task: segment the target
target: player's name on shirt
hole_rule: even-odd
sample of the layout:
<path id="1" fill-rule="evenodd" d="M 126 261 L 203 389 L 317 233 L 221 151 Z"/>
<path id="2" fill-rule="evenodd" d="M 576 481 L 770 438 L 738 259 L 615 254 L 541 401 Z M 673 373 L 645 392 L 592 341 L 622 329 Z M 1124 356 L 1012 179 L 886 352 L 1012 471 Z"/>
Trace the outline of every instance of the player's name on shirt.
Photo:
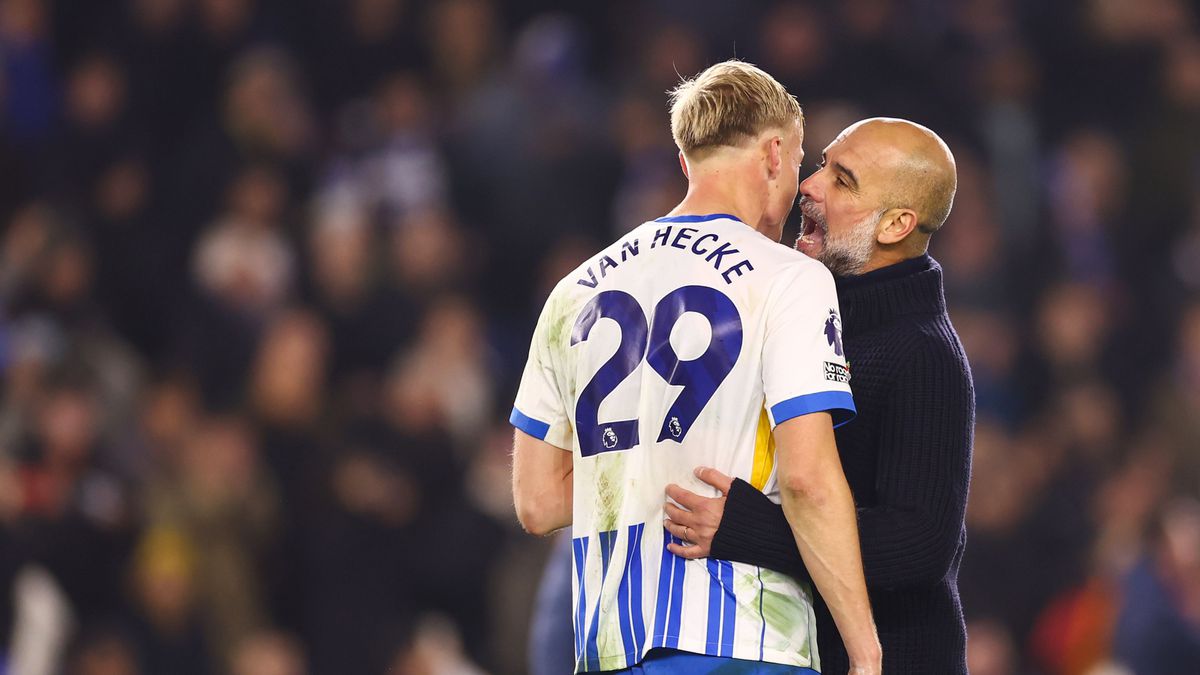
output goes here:
<path id="1" fill-rule="evenodd" d="M 713 266 L 727 284 L 731 284 L 746 273 L 754 270 L 753 264 L 738 249 L 715 233 L 710 232 L 696 236 L 700 232 L 699 228 L 664 223 L 655 233 L 649 245 L 651 249 L 657 248 L 676 249 L 702 258 Z M 590 263 L 585 269 L 586 275 L 576 280 L 578 284 L 595 289 L 607 276 L 610 270 L 616 269 L 622 264 L 639 255 L 641 249 L 639 239 L 634 237 L 620 242 L 619 258 L 606 254 L 599 257 L 596 270 Z"/>

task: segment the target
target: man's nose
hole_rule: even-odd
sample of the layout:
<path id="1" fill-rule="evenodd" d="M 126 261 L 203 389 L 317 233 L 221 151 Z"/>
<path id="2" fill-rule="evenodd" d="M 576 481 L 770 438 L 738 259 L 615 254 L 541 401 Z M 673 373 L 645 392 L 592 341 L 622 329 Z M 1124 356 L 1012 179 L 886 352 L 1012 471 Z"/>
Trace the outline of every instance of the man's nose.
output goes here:
<path id="1" fill-rule="evenodd" d="M 820 201 L 820 194 L 818 177 L 820 172 L 818 171 L 810 176 L 800 183 L 799 190 L 802 195 L 814 201 Z"/>

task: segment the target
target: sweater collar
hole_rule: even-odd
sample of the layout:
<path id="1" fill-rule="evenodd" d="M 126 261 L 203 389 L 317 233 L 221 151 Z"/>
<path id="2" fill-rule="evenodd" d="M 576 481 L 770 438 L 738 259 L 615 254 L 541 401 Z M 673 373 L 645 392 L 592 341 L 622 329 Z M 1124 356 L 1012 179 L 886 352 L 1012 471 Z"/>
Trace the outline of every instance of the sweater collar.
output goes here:
<path id="1" fill-rule="evenodd" d="M 930 255 L 923 255 L 863 274 L 835 278 L 843 320 L 844 330 L 849 333 L 857 333 L 888 322 L 898 316 L 912 314 L 937 314 L 946 312 L 941 266 Z"/>

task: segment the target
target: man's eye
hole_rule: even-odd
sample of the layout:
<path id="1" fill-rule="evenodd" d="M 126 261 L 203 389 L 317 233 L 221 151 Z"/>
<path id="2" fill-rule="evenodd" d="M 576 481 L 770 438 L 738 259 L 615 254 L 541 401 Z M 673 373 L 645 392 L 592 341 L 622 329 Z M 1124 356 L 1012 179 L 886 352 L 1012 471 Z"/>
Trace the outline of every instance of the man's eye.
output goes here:
<path id="1" fill-rule="evenodd" d="M 835 180 L 837 184 L 843 187 L 849 187 L 848 183 L 840 176 Z"/>

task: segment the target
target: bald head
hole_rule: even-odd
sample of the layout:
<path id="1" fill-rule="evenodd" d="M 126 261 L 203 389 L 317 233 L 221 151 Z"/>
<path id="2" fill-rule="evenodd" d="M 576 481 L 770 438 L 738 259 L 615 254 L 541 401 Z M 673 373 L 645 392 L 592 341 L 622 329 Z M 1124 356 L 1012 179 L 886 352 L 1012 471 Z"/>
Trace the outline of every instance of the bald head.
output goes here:
<path id="1" fill-rule="evenodd" d="M 852 125 L 841 134 L 840 138 L 848 138 L 852 135 L 878 149 L 877 159 L 884 174 L 888 176 L 889 185 L 881 208 L 908 208 L 916 212 L 918 220 L 916 230 L 929 236 L 943 225 L 952 207 L 957 184 L 955 160 L 949 148 L 937 134 L 924 126 L 905 120 L 890 118 L 871 118 Z"/>
<path id="2" fill-rule="evenodd" d="M 860 274 L 921 255 L 926 251 L 932 234 L 945 222 L 951 208 L 957 184 L 954 158 L 945 143 L 928 128 L 903 120 L 875 117 L 850 126 L 823 150 L 821 167 L 801 183 L 803 229 L 796 248 L 821 261 L 836 274 Z"/>

